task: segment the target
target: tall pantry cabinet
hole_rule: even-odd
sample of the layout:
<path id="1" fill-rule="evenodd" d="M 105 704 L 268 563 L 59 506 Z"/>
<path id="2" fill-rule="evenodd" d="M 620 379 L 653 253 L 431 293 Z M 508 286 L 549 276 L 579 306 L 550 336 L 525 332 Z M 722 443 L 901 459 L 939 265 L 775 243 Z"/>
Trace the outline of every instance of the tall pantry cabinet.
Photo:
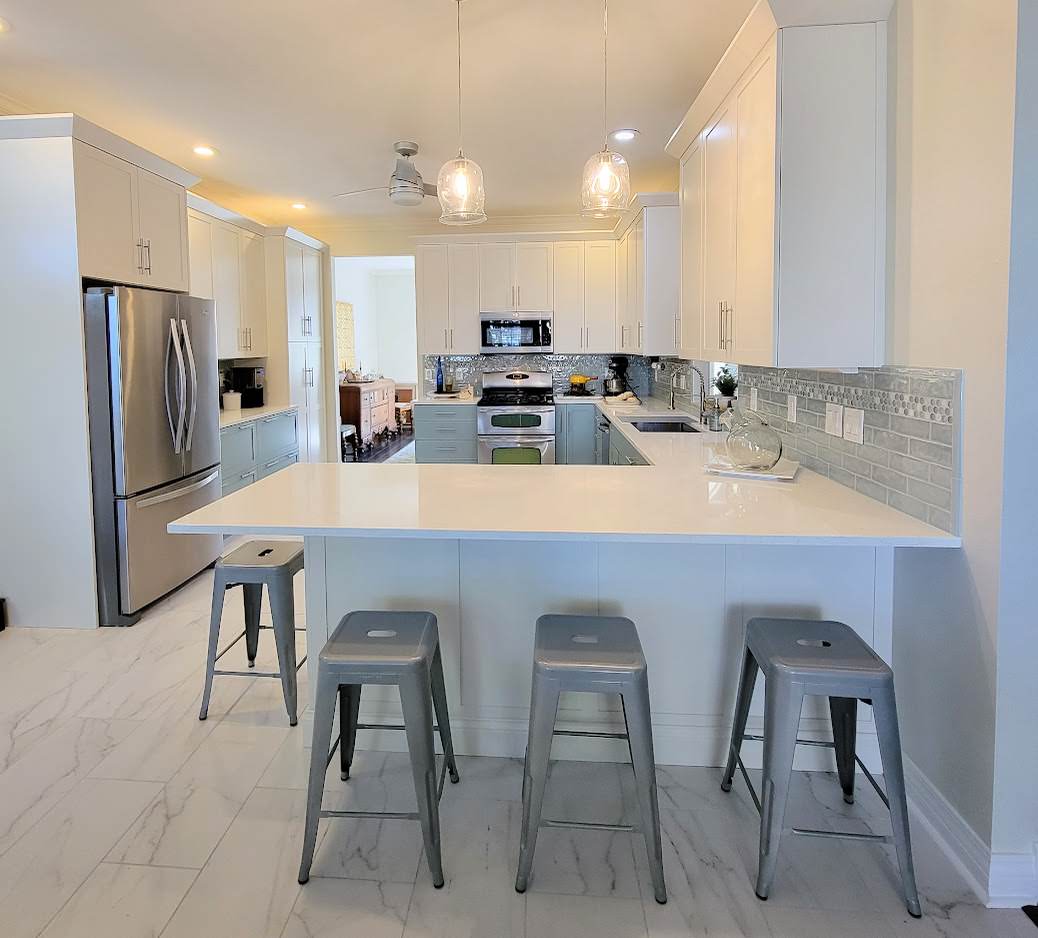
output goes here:
<path id="1" fill-rule="evenodd" d="M 271 392 L 287 399 L 298 407 L 299 456 L 301 462 L 319 462 L 324 460 L 326 411 L 326 397 L 322 322 L 324 305 L 324 260 L 319 243 L 288 228 L 284 233 L 266 237 L 268 284 L 269 329 L 279 329 L 287 343 L 287 361 L 282 365 L 272 359 L 268 365 L 268 382 Z"/>

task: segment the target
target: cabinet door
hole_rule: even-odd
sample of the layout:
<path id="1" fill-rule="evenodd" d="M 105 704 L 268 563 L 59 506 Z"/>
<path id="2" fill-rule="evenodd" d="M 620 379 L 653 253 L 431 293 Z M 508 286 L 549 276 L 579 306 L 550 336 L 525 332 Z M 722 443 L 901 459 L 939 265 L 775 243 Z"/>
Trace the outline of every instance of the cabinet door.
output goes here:
<path id="1" fill-rule="evenodd" d="M 585 264 L 584 312 L 585 332 L 584 351 L 599 354 L 616 352 L 616 242 L 611 240 L 585 242 L 584 246 Z"/>
<path id="2" fill-rule="evenodd" d="M 555 407 L 555 464 L 568 464 L 567 438 L 570 415 L 576 405 L 557 403 Z"/>
<path id="3" fill-rule="evenodd" d="M 305 322 L 303 260 L 303 245 L 289 239 L 285 239 L 285 283 L 288 327 L 287 328 L 287 337 L 290 342 L 306 339 L 304 328 Z"/>
<path id="4" fill-rule="evenodd" d="M 628 266 L 630 241 L 628 232 L 617 242 L 616 253 L 616 306 L 614 350 L 625 350 L 627 312 L 629 299 L 628 292 Z"/>
<path id="5" fill-rule="evenodd" d="M 703 148 L 697 144 L 682 160 L 680 172 L 681 252 L 680 279 L 680 357 L 688 359 L 698 358 L 702 355 L 703 297 L 702 260 L 703 256 Z"/>
<path id="6" fill-rule="evenodd" d="M 585 270 L 584 243 L 579 241 L 557 242 L 553 249 L 553 276 L 554 310 L 552 319 L 553 349 L 556 354 L 578 354 L 586 350 L 585 333 Z M 558 439 L 555 446 L 558 455 Z"/>
<path id="7" fill-rule="evenodd" d="M 776 176 L 776 73 L 774 57 L 769 55 L 739 92 L 737 98 L 737 123 L 738 129 L 735 294 L 728 346 L 732 360 L 741 363 L 771 366 L 774 362 L 774 309 L 775 211 Z"/>
<path id="8" fill-rule="evenodd" d="M 640 250 L 643 243 L 638 237 L 638 225 L 633 224 L 626 235 L 627 246 L 626 257 L 626 299 L 624 315 L 621 325 L 621 350 L 629 352 L 638 352 L 640 348 L 640 331 L 642 296 L 639 288 L 641 265 Z"/>
<path id="9" fill-rule="evenodd" d="M 633 295 L 630 313 L 631 334 L 633 341 L 632 349 L 639 354 L 643 352 L 645 341 L 645 263 L 646 257 L 645 218 L 644 212 L 639 217 L 632 230 L 632 249 L 628 257 L 633 259 L 633 277 L 630 285 Z"/>
<path id="10" fill-rule="evenodd" d="M 308 344 L 297 342 L 288 343 L 288 379 L 289 401 L 298 407 L 298 431 L 300 462 L 310 462 L 307 404 L 309 384 L 309 373 L 307 359 Z"/>
<path id="11" fill-rule="evenodd" d="M 186 191 L 182 186 L 142 169 L 138 169 L 138 204 L 139 232 L 143 245 L 147 283 L 156 288 L 180 291 L 187 291 L 189 284 Z"/>
<path id="12" fill-rule="evenodd" d="M 511 312 L 516 308 L 515 297 L 515 274 L 514 270 L 515 248 L 514 243 L 491 243 L 479 245 L 479 307 L 481 311 L 492 312 Z"/>
<path id="13" fill-rule="evenodd" d="M 525 311 L 552 311 L 553 259 L 553 244 L 549 242 L 521 242 L 516 245 L 515 264 L 516 294 L 516 308 Z"/>
<path id="14" fill-rule="evenodd" d="M 597 408 L 589 404 L 574 404 L 566 408 L 569 412 L 566 440 L 566 462 L 571 465 L 594 465 L 596 461 Z"/>
<path id="15" fill-rule="evenodd" d="M 238 234 L 241 258 L 241 325 L 245 332 L 246 346 L 250 356 L 265 356 L 267 352 L 267 314 L 264 240 L 261 236 L 243 231 Z"/>
<path id="16" fill-rule="evenodd" d="M 73 144 L 75 191 L 80 273 L 84 276 L 118 283 L 135 284 L 145 283 L 147 279 L 143 273 L 142 252 L 138 243 L 136 206 L 137 167 L 88 145 L 74 140 Z"/>
<path id="17" fill-rule="evenodd" d="M 306 351 L 306 364 L 308 371 L 306 394 L 306 410 L 305 414 L 308 462 L 321 462 L 323 458 L 322 440 L 323 436 L 324 405 L 323 364 L 322 348 L 319 344 L 307 343 L 305 347 Z"/>
<path id="18" fill-rule="evenodd" d="M 216 312 L 218 357 L 222 359 L 231 358 L 247 351 L 247 344 L 241 326 L 241 261 L 238 231 L 235 227 L 214 222 L 212 234 L 213 298 Z"/>
<path id="19" fill-rule="evenodd" d="M 728 102 L 706 136 L 704 146 L 704 239 L 703 267 L 704 289 L 703 320 L 703 355 L 711 360 L 726 360 L 727 348 L 728 316 L 724 311 L 735 304 L 735 236 L 737 163 L 736 110 L 733 102 Z"/>
<path id="20" fill-rule="evenodd" d="M 207 299 L 213 299 L 212 225 L 210 218 L 190 211 L 188 220 L 189 266 L 189 292 L 191 296 Z"/>
<path id="21" fill-rule="evenodd" d="M 304 334 L 308 339 L 320 339 L 322 331 L 322 260 L 320 251 L 303 245 L 302 257 Z"/>
<path id="22" fill-rule="evenodd" d="M 480 343 L 479 310 L 479 265 L 478 246 L 474 244 L 453 244 L 448 246 L 448 340 L 447 345 L 451 354 L 464 355 L 479 355 Z"/>
<path id="23" fill-rule="evenodd" d="M 437 244 L 433 245 L 418 245 L 416 251 L 416 300 L 418 325 L 417 330 L 420 353 L 424 355 L 449 354 L 450 300 L 448 265 L 448 245 Z"/>

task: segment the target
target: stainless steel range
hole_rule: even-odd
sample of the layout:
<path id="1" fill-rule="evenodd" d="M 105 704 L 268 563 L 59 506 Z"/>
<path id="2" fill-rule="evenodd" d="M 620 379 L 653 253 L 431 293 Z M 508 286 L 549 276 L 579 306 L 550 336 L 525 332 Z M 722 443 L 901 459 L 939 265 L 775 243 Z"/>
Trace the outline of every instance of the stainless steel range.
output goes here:
<path id="1" fill-rule="evenodd" d="M 551 373 L 529 372 L 518 369 L 505 372 L 486 372 L 483 376 L 483 395 L 477 405 L 478 462 L 484 464 L 555 464 L 555 412 Z"/>

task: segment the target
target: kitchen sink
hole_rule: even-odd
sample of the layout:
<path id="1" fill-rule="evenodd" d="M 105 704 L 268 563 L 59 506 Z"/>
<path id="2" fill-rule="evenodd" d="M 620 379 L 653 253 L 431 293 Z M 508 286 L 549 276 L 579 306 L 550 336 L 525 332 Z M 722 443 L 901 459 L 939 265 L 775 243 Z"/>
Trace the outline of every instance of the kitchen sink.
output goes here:
<path id="1" fill-rule="evenodd" d="M 661 433 L 695 433 L 700 432 L 699 427 L 686 419 L 675 419 L 671 420 L 646 420 L 630 421 L 631 425 L 640 432 Z"/>

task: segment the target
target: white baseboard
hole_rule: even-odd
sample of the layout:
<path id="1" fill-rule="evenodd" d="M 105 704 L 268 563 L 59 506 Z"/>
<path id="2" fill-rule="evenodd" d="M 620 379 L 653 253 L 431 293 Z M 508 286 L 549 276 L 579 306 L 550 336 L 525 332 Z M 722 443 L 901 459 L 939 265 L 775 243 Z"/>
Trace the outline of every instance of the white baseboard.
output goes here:
<path id="1" fill-rule="evenodd" d="M 1018 908 L 1024 905 L 1038 903 L 1038 857 L 1034 850 L 1029 854 L 991 854 L 987 904 L 990 908 Z"/>
<path id="2" fill-rule="evenodd" d="M 990 848 L 911 759 L 906 756 L 904 760 L 905 781 L 910 810 L 915 820 L 923 825 L 948 858 L 964 877 L 970 887 L 982 902 L 988 903 L 988 887 L 991 859 Z"/>

